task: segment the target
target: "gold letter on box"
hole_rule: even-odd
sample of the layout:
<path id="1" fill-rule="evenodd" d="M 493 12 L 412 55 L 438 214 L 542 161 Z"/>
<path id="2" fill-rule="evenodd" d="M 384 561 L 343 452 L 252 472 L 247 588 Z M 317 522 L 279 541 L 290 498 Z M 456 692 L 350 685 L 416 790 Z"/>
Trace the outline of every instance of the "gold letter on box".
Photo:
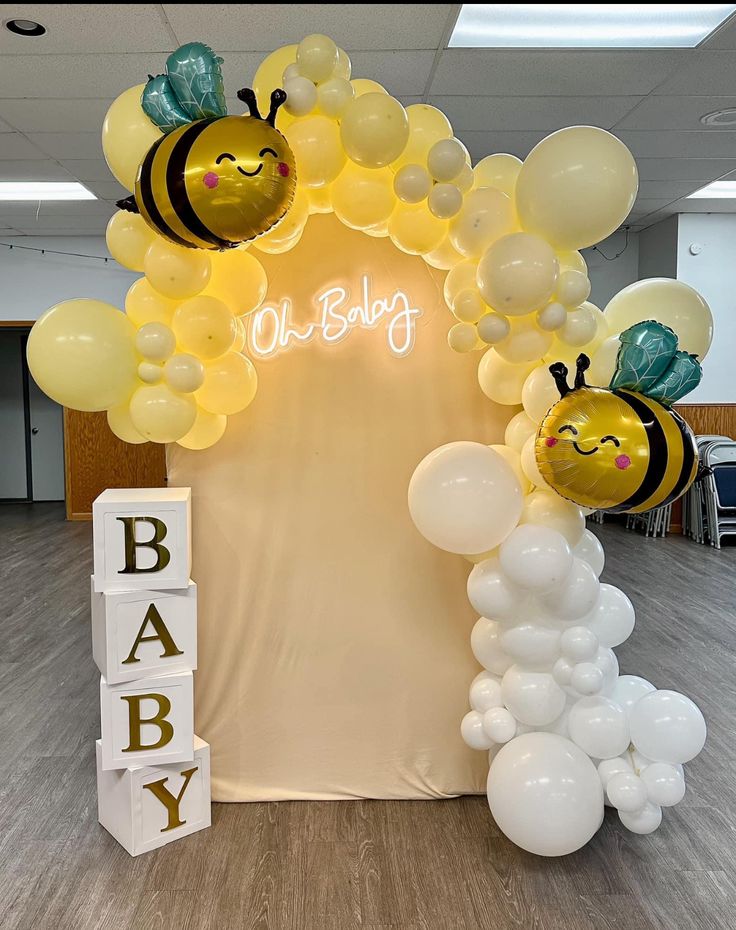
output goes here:
<path id="1" fill-rule="evenodd" d="M 165 786 L 169 778 L 164 778 L 152 783 L 146 784 L 142 787 L 151 791 L 158 800 L 166 807 L 168 814 L 168 824 L 159 832 L 166 832 L 185 824 L 186 820 L 181 820 L 179 814 L 179 805 L 193 774 L 198 770 L 198 766 L 179 773 L 184 780 L 178 795 L 174 796 Z"/>
<path id="2" fill-rule="evenodd" d="M 171 708 L 171 702 L 165 695 L 153 693 L 124 696 L 120 697 L 129 703 L 129 723 L 130 745 L 122 751 L 127 752 L 134 752 L 159 749 L 168 744 L 172 739 L 174 732 L 172 724 L 165 719 Z M 143 745 L 141 739 L 141 728 L 143 724 L 152 724 L 158 726 L 161 732 L 159 740 L 155 744 Z M 153 717 L 141 718 L 141 700 L 150 699 L 157 701 L 159 710 Z"/>
<path id="3" fill-rule="evenodd" d="M 116 519 L 123 523 L 125 535 L 125 568 L 118 573 L 148 573 L 163 570 L 170 562 L 170 551 L 161 544 L 167 532 L 166 524 L 158 518 L 150 516 L 135 516 L 131 517 L 117 517 Z M 157 556 L 155 564 L 149 568 L 138 568 L 136 559 L 137 549 L 143 547 L 153 549 Z M 138 522 L 143 523 L 150 523 L 155 530 L 150 540 L 143 542 L 136 541 L 135 529 Z"/>
<path id="4" fill-rule="evenodd" d="M 141 642 L 160 640 L 164 648 L 160 658 L 182 655 L 183 651 L 178 649 L 164 621 L 155 605 L 150 603 L 143 622 L 137 635 L 130 653 L 122 664 L 130 664 L 141 661 L 136 655 L 137 648 Z M 155 629 L 155 635 L 143 635 L 149 621 Z"/>

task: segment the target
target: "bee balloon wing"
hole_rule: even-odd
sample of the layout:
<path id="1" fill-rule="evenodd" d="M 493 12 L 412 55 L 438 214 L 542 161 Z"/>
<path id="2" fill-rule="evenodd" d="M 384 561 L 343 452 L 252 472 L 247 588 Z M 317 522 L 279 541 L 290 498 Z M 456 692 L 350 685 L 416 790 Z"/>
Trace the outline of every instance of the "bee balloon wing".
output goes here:
<path id="1" fill-rule="evenodd" d="M 702 367 L 695 356 L 683 351 L 677 351 L 661 378 L 648 391 L 648 396 L 668 407 L 696 388 L 702 379 Z"/>
<path id="2" fill-rule="evenodd" d="M 181 126 L 188 124 L 191 120 L 190 116 L 180 103 L 167 76 L 162 74 L 155 77 L 150 77 L 143 91 L 141 102 L 142 108 L 151 121 L 166 134 Z"/>
<path id="3" fill-rule="evenodd" d="M 207 46 L 197 41 L 182 46 L 169 56 L 166 63 L 168 77 L 174 92 L 181 106 L 189 115 L 189 121 L 212 117 L 227 116 L 223 80 L 220 67 L 222 60 Z"/>
<path id="4" fill-rule="evenodd" d="M 610 384 L 611 389 L 622 388 L 647 395 L 660 378 L 664 375 L 677 350 L 677 336 L 671 329 L 658 322 L 649 320 L 636 323 L 620 334 L 621 346 L 618 353 L 616 368 Z"/>

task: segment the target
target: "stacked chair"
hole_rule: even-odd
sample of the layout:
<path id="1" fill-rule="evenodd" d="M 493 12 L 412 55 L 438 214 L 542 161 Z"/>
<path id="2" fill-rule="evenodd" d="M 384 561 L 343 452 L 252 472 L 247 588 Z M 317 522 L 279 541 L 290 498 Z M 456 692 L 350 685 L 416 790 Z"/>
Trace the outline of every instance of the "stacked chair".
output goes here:
<path id="1" fill-rule="evenodd" d="M 663 538 L 668 534 L 671 524 L 672 503 L 638 514 L 629 514 L 626 518 L 626 529 L 641 529 L 646 537 Z"/>
<path id="2" fill-rule="evenodd" d="M 701 544 L 707 543 L 720 550 L 722 536 L 736 534 L 736 441 L 722 435 L 705 435 L 697 437 L 701 469 L 698 477 L 683 499 L 683 533 Z"/>

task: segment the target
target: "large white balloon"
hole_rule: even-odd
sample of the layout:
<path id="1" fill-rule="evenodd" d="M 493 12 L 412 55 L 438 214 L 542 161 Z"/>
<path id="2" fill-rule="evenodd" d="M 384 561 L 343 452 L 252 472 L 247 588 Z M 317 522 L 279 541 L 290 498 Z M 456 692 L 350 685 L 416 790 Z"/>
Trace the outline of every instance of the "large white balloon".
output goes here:
<path id="1" fill-rule="evenodd" d="M 527 622 L 502 630 L 500 637 L 500 644 L 504 651 L 516 662 L 532 668 L 544 667 L 556 661 L 560 653 L 560 643 L 561 631 L 543 626 L 535 622 Z"/>
<path id="2" fill-rule="evenodd" d="M 635 615 L 634 608 L 629 598 L 624 592 L 612 585 L 601 582 L 598 598 L 589 615 L 586 619 L 586 624 L 597 635 L 602 646 L 610 648 L 620 645 L 630 636 L 635 624 Z"/>
<path id="3" fill-rule="evenodd" d="M 603 818 L 603 793 L 599 777 L 590 759 L 569 740 L 552 733 L 534 732 L 518 736 L 502 748 L 491 763 L 487 785 L 488 800 L 492 815 L 501 830 L 512 842 L 532 853 L 544 856 L 558 856 L 572 853 L 587 843 L 599 828 Z"/>
<path id="4" fill-rule="evenodd" d="M 471 634 L 471 649 L 478 662 L 487 670 L 496 675 L 503 675 L 509 667 L 513 664 L 513 660 L 505 653 L 500 644 L 500 636 L 501 630 L 500 625 L 497 621 L 482 617 L 476 622 Z"/>
<path id="5" fill-rule="evenodd" d="M 459 554 L 483 553 L 493 549 L 507 537 L 519 520 L 523 504 L 522 490 L 514 472 L 504 459 L 486 445 L 472 442 L 454 442 L 440 447 L 426 456 L 414 472 L 409 485 L 408 499 L 411 516 L 420 533 L 432 543 L 442 549 Z"/>
<path id="6" fill-rule="evenodd" d="M 483 713 L 493 707 L 499 707 L 503 705 L 501 694 L 501 684 L 499 679 L 487 671 L 483 671 L 476 676 L 471 685 L 469 693 L 469 703 L 473 710 Z"/>
<path id="7" fill-rule="evenodd" d="M 619 817 L 623 825 L 632 832 L 639 834 L 648 834 L 653 832 L 660 826 L 662 818 L 662 812 L 660 807 L 648 801 L 643 808 L 634 812 L 619 811 Z"/>
<path id="8" fill-rule="evenodd" d="M 572 568 L 560 586 L 547 593 L 544 599 L 545 608 L 563 623 L 576 623 L 589 614 L 599 598 L 599 583 L 595 573 L 588 563 L 574 556 Z"/>
<path id="9" fill-rule="evenodd" d="M 636 702 L 643 696 L 656 690 L 655 686 L 650 682 L 645 679 L 638 676 L 628 675 L 623 675 L 618 678 L 611 694 L 611 698 L 617 703 L 622 706 L 628 715 Z"/>
<path id="10" fill-rule="evenodd" d="M 599 759 L 609 759 L 619 755 L 626 750 L 629 744 L 629 724 L 625 713 L 621 707 L 611 700 L 602 696 L 582 697 L 571 709 L 568 723 L 570 737 L 586 754 Z"/>
<path id="11" fill-rule="evenodd" d="M 566 701 L 566 695 L 548 672 L 540 672 L 527 670 L 514 664 L 503 676 L 502 685 L 502 694 L 504 703 L 517 720 L 530 726 L 544 726 L 553 722 L 563 712 Z"/>
<path id="12" fill-rule="evenodd" d="M 594 534 L 589 530 L 585 529 L 580 540 L 573 549 L 573 555 L 586 561 L 591 567 L 598 578 L 603 570 L 605 562 L 605 556 L 602 544 Z"/>
<path id="13" fill-rule="evenodd" d="M 503 571 L 496 555 L 475 565 L 467 581 L 467 592 L 471 605 L 481 616 L 503 621 L 512 619 L 519 615 L 528 594 L 513 584 Z"/>
<path id="14" fill-rule="evenodd" d="M 648 799 L 652 804 L 662 806 L 672 806 L 680 802 L 684 796 L 686 789 L 683 767 L 679 765 L 674 765 L 658 762 L 653 762 L 645 767 L 641 773 L 641 778 L 647 789 Z"/>
<path id="15" fill-rule="evenodd" d="M 500 547 L 499 554 L 501 567 L 511 581 L 523 588 L 539 592 L 548 590 L 561 583 L 568 575 L 572 567 L 573 559 L 569 544 L 561 533 L 547 527 L 526 524 L 516 528 Z"/>
<path id="16" fill-rule="evenodd" d="M 642 809 L 648 800 L 647 788 L 641 778 L 633 772 L 621 772 L 613 775 L 608 779 L 606 791 L 611 805 L 621 811 L 634 812 Z"/>
<path id="17" fill-rule="evenodd" d="M 706 723 L 697 705 L 683 694 L 668 690 L 659 690 L 644 696 L 633 705 L 630 715 L 631 740 L 638 751 L 653 761 L 674 764 L 687 762 L 696 757 L 703 747 L 706 736 Z"/>

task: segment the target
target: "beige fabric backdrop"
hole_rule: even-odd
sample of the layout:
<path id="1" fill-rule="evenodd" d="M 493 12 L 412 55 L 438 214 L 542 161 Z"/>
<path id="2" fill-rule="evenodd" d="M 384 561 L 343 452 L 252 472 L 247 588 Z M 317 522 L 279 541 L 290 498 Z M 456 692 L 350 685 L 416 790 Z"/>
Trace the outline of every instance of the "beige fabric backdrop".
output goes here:
<path id="1" fill-rule="evenodd" d="M 470 681 L 479 669 L 468 647 L 474 617 L 465 595 L 468 562 L 437 550 L 419 536 L 408 515 L 406 495 L 411 472 L 425 454 L 442 443 L 460 439 L 500 442 L 510 408 L 497 408 L 482 396 L 474 376 L 479 356 L 458 356 L 446 346 L 449 315 L 441 299 L 442 277 L 418 258 L 399 253 L 387 239 L 372 239 L 345 229 L 331 216 L 313 216 L 301 244 L 288 255 L 264 257 L 270 283 L 268 303 L 289 296 L 301 321 L 316 318 L 313 296 L 331 284 L 346 283 L 357 297 L 361 272 L 371 273 L 374 296 L 389 296 L 400 287 L 421 310 L 413 352 L 401 359 L 389 353 L 384 323 L 371 330 L 356 330 L 338 344 L 307 343 L 257 362 L 260 389 L 250 409 L 231 419 L 223 441 L 203 453 L 170 448 L 170 484 L 193 487 L 193 575 L 199 586 L 199 667 L 195 682 L 196 732 L 212 744 L 213 799 L 231 801 L 300 798 L 426 798 L 484 791 L 487 755 L 466 748 L 458 732 Z"/>

